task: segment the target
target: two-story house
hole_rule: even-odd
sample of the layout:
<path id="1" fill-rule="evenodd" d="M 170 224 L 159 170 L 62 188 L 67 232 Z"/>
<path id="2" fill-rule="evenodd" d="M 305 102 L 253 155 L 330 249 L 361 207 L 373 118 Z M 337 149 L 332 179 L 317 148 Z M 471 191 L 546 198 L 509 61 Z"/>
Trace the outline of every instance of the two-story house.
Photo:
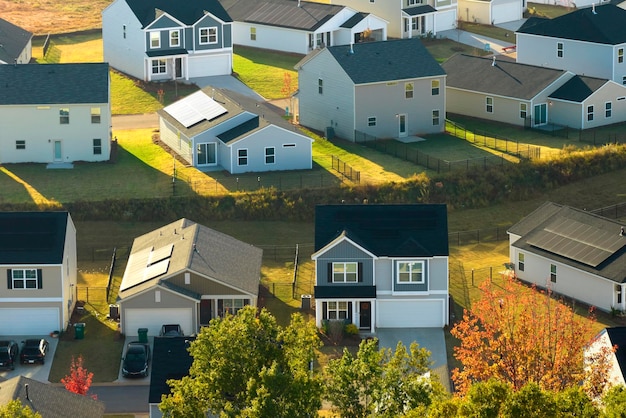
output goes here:
<path id="1" fill-rule="evenodd" d="M 66 166 L 75 161 L 99 162 L 109 160 L 111 147 L 111 119 L 109 65 L 105 63 L 69 63 L 65 64 L 29 65 L 0 65 L 0 159 L 0 163 L 47 163 L 53 166 Z"/>
<path id="2" fill-rule="evenodd" d="M 445 110 L 445 90 L 446 76 L 444 70 L 423 45 L 420 39 L 415 38 L 330 47 L 309 54 L 296 65 L 299 79 L 299 90 L 297 94 L 299 120 L 301 125 L 323 132 L 333 131 L 336 136 L 355 142 L 363 137 L 378 138 L 397 138 L 442 132 L 444 128 Z"/>
<path id="3" fill-rule="evenodd" d="M 321 205 L 316 207 L 315 218 L 315 251 L 312 257 L 315 263 L 316 279 L 315 294 L 316 323 L 319 328 L 324 320 L 344 320 L 355 324 L 364 332 L 375 332 L 377 328 L 441 328 L 449 323 L 448 278 L 448 238 L 446 205 L 437 204 L 416 204 L 402 205 L 373 204 L 351 205 Z"/>
<path id="4" fill-rule="evenodd" d="M 45 335 L 55 331 L 65 330 L 76 302 L 77 265 L 76 246 L 76 229 L 68 212 L 0 212 L 0 275 L 6 278 L 5 286 L 0 286 L 0 334 L 5 336 L 16 335 Z"/>
<path id="5" fill-rule="evenodd" d="M 217 0 L 196 0 L 192 2 L 164 0 L 116 0 L 102 11 L 102 29 L 104 60 L 117 70 L 142 80 L 157 81 L 232 74 L 232 19 Z"/>
<path id="6" fill-rule="evenodd" d="M 626 10 L 609 3 L 576 10 L 553 19 L 531 18 L 516 31 L 517 49 L 517 62 L 571 71 L 576 74 L 607 79 L 620 84 L 626 84 L 626 64 L 625 60 L 626 40 Z"/>
<path id="7" fill-rule="evenodd" d="M 1 18 L 0 19 L 0 64 L 25 64 L 29 63 L 32 57 L 32 40 L 33 34 L 30 32 Z"/>

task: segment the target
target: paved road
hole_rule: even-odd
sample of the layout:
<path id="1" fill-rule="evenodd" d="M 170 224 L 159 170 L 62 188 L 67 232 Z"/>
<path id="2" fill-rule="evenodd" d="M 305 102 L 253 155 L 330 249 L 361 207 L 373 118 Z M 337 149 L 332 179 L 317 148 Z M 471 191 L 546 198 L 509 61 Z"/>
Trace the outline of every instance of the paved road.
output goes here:
<path id="1" fill-rule="evenodd" d="M 149 411 L 148 401 L 149 391 L 149 385 L 135 385 L 117 384 L 93 384 L 90 389 L 90 393 L 97 395 L 97 399 L 101 401 L 105 404 L 105 414 L 111 414 L 131 413 L 136 414 L 147 414 Z"/>

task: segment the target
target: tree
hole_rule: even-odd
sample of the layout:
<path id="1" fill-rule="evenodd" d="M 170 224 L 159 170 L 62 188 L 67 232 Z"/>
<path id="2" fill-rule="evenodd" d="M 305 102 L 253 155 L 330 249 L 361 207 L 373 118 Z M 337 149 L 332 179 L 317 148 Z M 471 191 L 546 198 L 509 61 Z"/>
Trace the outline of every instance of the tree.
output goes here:
<path id="1" fill-rule="evenodd" d="M 22 405 L 19 399 L 13 400 L 3 406 L 0 406 L 0 418 L 41 418 L 40 414 L 33 411 L 27 406 Z"/>
<path id="2" fill-rule="evenodd" d="M 504 404 L 502 408 L 502 417 L 507 418 L 548 418 L 557 416 L 557 405 L 553 394 L 542 390 L 536 382 L 530 382 L 517 391 L 512 393 L 508 400 Z"/>
<path id="3" fill-rule="evenodd" d="M 460 416 L 476 418 L 499 418 L 501 407 L 511 395 L 511 386 L 495 379 L 490 379 L 489 381 L 476 383 L 470 387 L 464 401 L 460 406 Z"/>
<path id="4" fill-rule="evenodd" d="M 604 411 L 603 418 L 626 418 L 626 389 L 623 385 L 618 385 L 610 388 L 606 393 L 603 398 Z"/>
<path id="5" fill-rule="evenodd" d="M 292 315 L 290 324 L 284 328 L 278 325 L 274 317 L 264 309 L 257 313 L 256 307 L 247 306 L 234 315 L 213 319 L 208 326 L 202 329 L 196 340 L 192 342 L 189 349 L 193 362 L 188 375 L 179 380 L 170 380 L 171 394 L 164 397 L 160 407 L 166 417 L 204 417 L 207 411 L 227 417 L 299 417 L 315 416 L 321 405 L 321 382 L 319 376 L 310 369 L 311 362 L 315 360 L 315 350 L 321 346 L 314 323 L 306 322 L 300 314 Z"/>
<path id="6" fill-rule="evenodd" d="M 599 391 L 605 383 L 610 349 L 594 357 L 594 361 L 586 365 L 584 359 L 584 348 L 595 334 L 592 314 L 587 321 L 577 318 L 573 308 L 553 299 L 549 291 L 540 292 L 522 286 L 512 278 L 497 286 L 487 279 L 481 286 L 482 297 L 473 304 L 471 310 L 465 310 L 462 320 L 455 325 L 451 332 L 461 342 L 455 349 L 455 356 L 463 365 L 462 369 L 453 370 L 452 377 L 460 394 L 465 394 L 473 382 L 480 382 L 495 378 L 511 385 L 515 392 L 529 382 L 536 382 L 541 389 L 559 392 L 566 388 L 574 386 L 585 380 L 593 382 L 593 391 Z"/>
<path id="7" fill-rule="evenodd" d="M 88 392 L 92 383 L 93 373 L 88 371 L 83 365 L 83 359 L 81 355 L 77 358 L 72 357 L 70 368 L 70 374 L 61 379 L 61 383 L 63 383 L 66 389 L 71 392 L 82 395 L 86 395 Z"/>

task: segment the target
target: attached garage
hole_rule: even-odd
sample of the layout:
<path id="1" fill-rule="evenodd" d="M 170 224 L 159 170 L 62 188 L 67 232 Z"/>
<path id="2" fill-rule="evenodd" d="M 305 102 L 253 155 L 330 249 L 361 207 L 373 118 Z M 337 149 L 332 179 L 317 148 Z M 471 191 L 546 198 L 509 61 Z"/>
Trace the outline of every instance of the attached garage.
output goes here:
<path id="1" fill-rule="evenodd" d="M 443 328 L 445 324 L 444 300 L 379 300 L 377 302 L 377 328 Z"/>
<path id="2" fill-rule="evenodd" d="M 193 314 L 191 308 L 174 308 L 152 309 L 144 309 L 130 308 L 128 309 L 123 309 L 121 313 L 121 319 L 123 326 L 122 332 L 128 336 L 138 336 L 138 328 L 148 328 L 148 336 L 157 336 L 163 324 L 180 324 L 185 334 L 190 334 L 194 332 L 193 325 Z"/>
<path id="3" fill-rule="evenodd" d="M 230 75 L 232 72 L 232 56 L 228 54 L 192 56 L 188 56 L 188 75 L 190 78 L 222 75 Z"/>
<path id="4" fill-rule="evenodd" d="M 5 336 L 15 336 L 20 335 L 24 336 L 33 335 L 46 335 L 56 330 L 60 330 L 60 315 L 59 308 L 48 307 L 46 308 L 0 308 L 0 335 Z"/>
<path id="5" fill-rule="evenodd" d="M 492 4 L 492 16 L 491 16 L 493 24 L 498 24 L 517 20 L 522 19 L 522 8 L 520 3 L 516 2 L 498 3 L 497 2 Z M 515 39 L 511 39 L 511 43 L 515 43 Z"/>

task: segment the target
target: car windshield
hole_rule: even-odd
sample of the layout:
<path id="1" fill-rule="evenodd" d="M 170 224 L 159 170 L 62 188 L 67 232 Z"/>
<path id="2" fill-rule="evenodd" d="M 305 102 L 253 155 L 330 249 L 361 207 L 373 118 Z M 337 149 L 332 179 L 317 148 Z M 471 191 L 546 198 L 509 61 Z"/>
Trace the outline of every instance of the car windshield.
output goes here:
<path id="1" fill-rule="evenodd" d="M 143 361 L 145 358 L 146 357 L 142 354 L 144 353 L 128 353 L 126 357 L 126 360 L 130 362 L 134 362 Z"/>
<path id="2" fill-rule="evenodd" d="M 40 354 L 39 348 L 37 347 L 25 347 L 22 352 L 28 355 L 36 355 Z"/>

